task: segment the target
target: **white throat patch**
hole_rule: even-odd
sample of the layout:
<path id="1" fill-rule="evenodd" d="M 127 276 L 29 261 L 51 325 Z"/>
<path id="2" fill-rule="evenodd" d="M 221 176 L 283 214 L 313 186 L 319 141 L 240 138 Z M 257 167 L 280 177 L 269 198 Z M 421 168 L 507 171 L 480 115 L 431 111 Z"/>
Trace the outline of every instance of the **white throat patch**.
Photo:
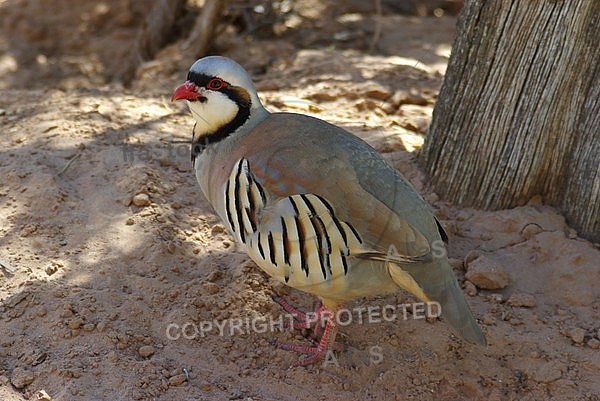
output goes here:
<path id="1" fill-rule="evenodd" d="M 193 117 L 197 124 L 195 129 L 194 136 L 203 137 L 217 131 L 232 121 L 238 113 L 239 109 L 238 105 L 225 94 L 218 92 L 204 90 L 202 94 L 207 99 L 204 101 L 187 102 Z"/>

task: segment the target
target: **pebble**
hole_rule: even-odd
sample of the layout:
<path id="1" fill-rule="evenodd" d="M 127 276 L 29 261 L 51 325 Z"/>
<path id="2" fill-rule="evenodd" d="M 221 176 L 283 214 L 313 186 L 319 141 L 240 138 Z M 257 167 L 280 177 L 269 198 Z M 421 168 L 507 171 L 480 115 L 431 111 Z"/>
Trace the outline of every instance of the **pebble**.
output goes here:
<path id="1" fill-rule="evenodd" d="M 30 398 L 30 400 L 43 401 L 52 401 L 52 399 L 45 390 L 39 390 L 34 394 L 33 398 Z"/>
<path id="2" fill-rule="evenodd" d="M 464 290 L 466 294 L 472 297 L 477 295 L 477 289 L 475 285 L 471 282 L 469 281 L 465 281 L 464 286 Z"/>
<path id="3" fill-rule="evenodd" d="M 219 292 L 220 290 L 220 289 L 219 285 L 216 284 L 211 282 L 207 282 L 203 284 L 203 286 L 209 294 L 215 294 Z"/>
<path id="4" fill-rule="evenodd" d="M 187 381 L 187 377 L 184 373 L 180 374 L 170 377 L 169 382 L 170 385 L 172 386 L 176 386 L 180 385 L 186 381 Z"/>
<path id="5" fill-rule="evenodd" d="M 571 338 L 576 344 L 581 344 L 583 343 L 586 331 L 584 329 L 577 327 L 573 328 L 572 328 L 567 332 L 567 336 Z"/>
<path id="6" fill-rule="evenodd" d="M 522 307 L 531 308 L 536 306 L 536 302 L 535 297 L 529 294 L 516 293 L 516 294 L 511 295 L 507 302 L 508 305 L 516 307 Z"/>
<path id="7" fill-rule="evenodd" d="M 88 323 L 83 326 L 83 330 L 87 332 L 90 332 L 94 330 L 95 326 L 93 323 Z"/>
<path id="8" fill-rule="evenodd" d="M 83 325 L 84 321 L 79 316 L 68 322 L 68 327 L 73 330 L 78 329 Z"/>
<path id="9" fill-rule="evenodd" d="M 214 226 L 213 226 L 211 230 L 211 235 L 213 236 L 224 233 L 226 232 L 226 228 L 222 225 L 218 224 Z"/>
<path id="10" fill-rule="evenodd" d="M 467 271 L 465 278 L 480 288 L 491 290 L 505 288 L 509 283 L 509 275 L 499 263 L 484 256 L 480 256 L 467 264 Z"/>
<path id="11" fill-rule="evenodd" d="M 11 378 L 11 382 L 17 389 L 21 389 L 32 383 L 34 381 L 34 377 L 33 373 L 21 367 L 17 367 L 13 370 Z"/>
<path id="12" fill-rule="evenodd" d="M 594 349 L 599 349 L 600 347 L 600 340 L 593 338 L 589 340 L 587 344 L 589 348 Z"/>
<path id="13" fill-rule="evenodd" d="M 148 195 L 144 193 L 139 193 L 133 197 L 133 204 L 139 207 L 147 206 L 151 203 L 150 199 Z"/>
<path id="14" fill-rule="evenodd" d="M 156 350 L 155 349 L 153 346 L 147 345 L 139 348 L 138 351 L 139 355 L 143 357 L 144 358 L 146 358 L 154 354 Z"/>
<path id="15" fill-rule="evenodd" d="M 501 295 L 503 294 L 494 293 L 489 296 L 489 301 L 495 304 L 500 304 L 504 302 L 504 297 Z"/>
<path id="16" fill-rule="evenodd" d="M 58 268 L 56 265 L 51 265 L 46 267 L 45 271 L 48 276 L 50 276 L 57 272 Z"/>

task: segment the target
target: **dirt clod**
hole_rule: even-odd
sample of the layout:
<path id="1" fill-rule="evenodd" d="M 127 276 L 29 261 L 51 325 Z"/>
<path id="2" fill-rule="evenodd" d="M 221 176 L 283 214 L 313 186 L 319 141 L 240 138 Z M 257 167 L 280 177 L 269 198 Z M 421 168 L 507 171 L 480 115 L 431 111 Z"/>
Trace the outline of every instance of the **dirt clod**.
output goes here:
<path id="1" fill-rule="evenodd" d="M 509 283 L 509 275 L 502 265 L 495 261 L 485 256 L 480 256 L 467 264 L 467 273 L 465 274 L 465 278 L 480 288 L 489 290 L 500 289 L 507 287 Z"/>
<path id="2" fill-rule="evenodd" d="M 16 367 L 13 371 L 11 377 L 11 382 L 17 389 L 21 389 L 27 386 L 33 382 L 35 377 L 33 373 L 30 371 L 21 367 Z"/>
<path id="3" fill-rule="evenodd" d="M 150 205 L 151 203 L 150 199 L 148 195 L 144 193 L 138 193 L 140 194 L 136 194 L 133 198 L 132 201 L 135 206 L 142 207 Z"/>
<path id="4" fill-rule="evenodd" d="M 523 307 L 530 308 L 535 307 L 536 303 L 534 295 L 526 294 L 519 293 L 511 295 L 507 301 L 508 305 L 516 307 Z"/>

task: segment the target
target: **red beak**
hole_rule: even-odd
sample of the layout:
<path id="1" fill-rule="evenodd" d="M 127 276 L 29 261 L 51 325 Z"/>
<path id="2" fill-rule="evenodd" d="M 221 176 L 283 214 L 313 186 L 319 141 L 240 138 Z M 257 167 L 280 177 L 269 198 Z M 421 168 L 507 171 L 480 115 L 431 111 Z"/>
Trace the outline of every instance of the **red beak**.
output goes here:
<path id="1" fill-rule="evenodd" d="M 186 81 L 185 83 L 176 88 L 171 97 L 171 101 L 184 100 L 197 100 L 203 97 L 201 94 L 196 91 L 197 87 L 194 83 L 190 81 Z"/>

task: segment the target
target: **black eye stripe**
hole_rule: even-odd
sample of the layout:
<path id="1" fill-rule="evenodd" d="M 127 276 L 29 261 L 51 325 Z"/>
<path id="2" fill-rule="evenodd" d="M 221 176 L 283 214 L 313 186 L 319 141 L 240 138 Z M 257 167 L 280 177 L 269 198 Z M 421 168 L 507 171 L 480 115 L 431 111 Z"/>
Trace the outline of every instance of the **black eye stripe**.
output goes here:
<path id="1" fill-rule="evenodd" d="M 191 81 L 199 87 L 202 87 L 211 90 L 222 90 L 226 88 L 231 86 L 231 84 L 223 79 L 219 77 L 212 76 L 205 74 L 189 71 L 187 76 L 187 80 Z"/>

